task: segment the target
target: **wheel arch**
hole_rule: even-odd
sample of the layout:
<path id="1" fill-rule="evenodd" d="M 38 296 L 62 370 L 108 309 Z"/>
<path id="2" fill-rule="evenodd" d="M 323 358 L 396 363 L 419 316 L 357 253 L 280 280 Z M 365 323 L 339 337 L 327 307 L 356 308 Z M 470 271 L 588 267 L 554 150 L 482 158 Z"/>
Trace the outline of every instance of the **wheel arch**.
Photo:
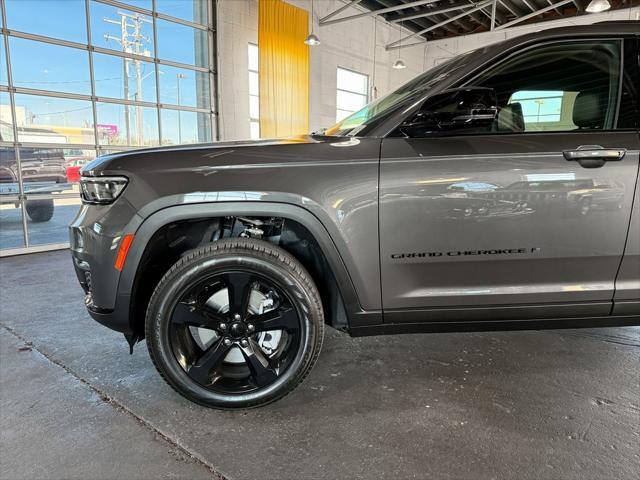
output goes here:
<path id="1" fill-rule="evenodd" d="M 226 217 L 275 217 L 283 219 L 288 239 L 278 245 L 296 257 L 308 270 L 321 293 L 326 320 L 329 325 L 346 330 L 353 325 L 372 324 L 372 316 L 382 316 L 377 312 L 363 312 L 353 282 L 338 250 L 329 233 L 319 219 L 306 209 L 295 205 L 279 203 L 253 202 L 225 202 L 183 205 L 166 208 L 156 212 L 145 219 L 138 227 L 118 284 L 118 296 L 129 300 L 129 323 L 134 341 L 144 339 L 144 321 L 146 306 L 153 290 L 166 270 L 185 252 L 207 243 L 212 227 Z M 169 242 L 179 242 L 177 246 L 170 247 Z M 167 233 L 177 228 L 172 234 L 169 238 Z M 162 261 L 154 262 L 160 254 Z"/>

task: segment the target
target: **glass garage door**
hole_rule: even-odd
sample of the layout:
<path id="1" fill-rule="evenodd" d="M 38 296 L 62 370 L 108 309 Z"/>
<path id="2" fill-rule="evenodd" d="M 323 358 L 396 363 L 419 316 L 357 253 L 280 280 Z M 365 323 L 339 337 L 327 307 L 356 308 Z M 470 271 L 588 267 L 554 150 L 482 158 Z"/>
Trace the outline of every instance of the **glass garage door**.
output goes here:
<path id="1" fill-rule="evenodd" d="M 214 2 L 206 0 L 67 0 L 60 2 L 45 0 L 0 0 L 3 33 L 0 37 L 0 256 L 67 246 L 67 226 L 80 208 L 78 185 L 80 169 L 97 155 L 151 146 L 206 142 L 217 138 L 214 116 Z"/>

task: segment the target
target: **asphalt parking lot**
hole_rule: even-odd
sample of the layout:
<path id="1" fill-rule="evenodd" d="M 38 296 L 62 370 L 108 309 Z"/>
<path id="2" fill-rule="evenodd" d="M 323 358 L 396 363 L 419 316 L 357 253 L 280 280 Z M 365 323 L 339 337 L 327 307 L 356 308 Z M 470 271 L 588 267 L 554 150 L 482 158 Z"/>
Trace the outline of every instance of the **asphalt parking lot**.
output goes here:
<path id="1" fill-rule="evenodd" d="M 258 410 L 227 412 L 210 410 L 191 404 L 171 390 L 155 372 L 143 343 L 130 356 L 124 338 L 92 321 L 86 313 L 67 250 L 0 259 L 0 479 L 122 478 L 335 479 L 425 478 L 444 479 L 637 479 L 640 465 L 640 327 L 579 330 L 393 336 L 354 339 L 330 329 L 317 366 L 300 388 L 279 402 Z"/>

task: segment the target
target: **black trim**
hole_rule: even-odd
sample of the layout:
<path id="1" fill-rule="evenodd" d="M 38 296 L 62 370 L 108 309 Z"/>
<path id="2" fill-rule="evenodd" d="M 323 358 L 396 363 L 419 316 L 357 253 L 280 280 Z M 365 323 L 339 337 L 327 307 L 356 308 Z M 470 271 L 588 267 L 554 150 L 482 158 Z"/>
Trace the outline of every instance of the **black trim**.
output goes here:
<path id="1" fill-rule="evenodd" d="M 133 333 L 130 323 L 129 314 L 129 309 L 130 299 L 129 295 L 117 295 L 115 308 L 112 310 L 89 308 L 87 310 L 90 316 L 99 323 L 111 329 L 125 334 L 125 336 Z"/>
<path id="2" fill-rule="evenodd" d="M 459 307 L 448 306 L 443 307 L 401 309 L 385 309 L 384 314 L 385 323 L 393 324 L 416 323 L 478 322 L 487 321 L 500 321 L 555 318 L 575 318 L 605 315 L 610 313 L 612 302 L 608 301 L 598 301 L 567 303 L 510 304 L 496 305 L 479 305 Z"/>
<path id="3" fill-rule="evenodd" d="M 379 335 L 425 333 L 466 332 L 489 331 L 528 330 L 607 327 L 620 326 L 640 326 L 640 315 L 630 315 L 628 316 L 611 316 L 576 318 L 540 319 L 520 320 L 490 321 L 450 322 L 438 322 L 391 324 L 353 327 L 349 332 L 351 336 L 355 337 Z"/>
<path id="4" fill-rule="evenodd" d="M 618 315 L 616 316 L 625 315 L 640 315 L 640 299 L 638 300 L 620 300 L 614 301 L 612 311 L 612 315 Z"/>

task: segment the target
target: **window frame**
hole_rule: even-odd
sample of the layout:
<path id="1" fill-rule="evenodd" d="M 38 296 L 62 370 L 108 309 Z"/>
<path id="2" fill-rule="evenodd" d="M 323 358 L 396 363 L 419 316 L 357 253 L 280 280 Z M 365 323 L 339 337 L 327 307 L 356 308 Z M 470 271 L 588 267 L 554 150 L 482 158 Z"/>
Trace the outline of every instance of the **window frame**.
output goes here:
<path id="1" fill-rule="evenodd" d="M 0 22 L 3 29 L 0 35 L 1 62 L 0 74 L 4 73 L 0 87 L 3 108 L 8 108 L 9 120 L 7 127 L 11 129 L 11 136 L 0 138 L 0 150 L 12 153 L 18 173 L 23 170 L 20 152 L 26 148 L 61 148 L 65 150 L 75 149 L 91 151 L 97 156 L 122 151 L 135 150 L 147 145 L 105 145 L 100 140 L 97 109 L 99 105 L 104 104 L 155 109 L 150 118 L 157 119 L 157 145 L 163 144 L 162 113 L 167 110 L 182 112 L 195 112 L 196 116 L 205 115 L 209 118 L 206 130 L 209 138 L 204 141 L 218 140 L 220 136 L 219 111 L 216 31 L 215 27 L 218 11 L 215 2 L 202 1 L 203 12 L 206 16 L 200 24 L 157 11 L 155 0 L 149 3 L 151 9 L 129 4 L 116 0 L 79 0 L 77 7 L 82 20 L 77 22 L 77 28 L 84 34 L 77 38 L 68 39 L 50 30 L 40 31 L 29 26 L 22 26 L 18 29 L 7 23 L 7 3 L 0 0 Z M 46 45 L 63 47 L 76 50 L 88 56 L 87 66 L 91 90 L 80 93 L 53 90 L 45 87 L 15 86 L 12 67 L 20 58 L 10 44 L 13 38 L 39 42 Z M 92 134 L 81 142 L 58 143 L 45 138 L 22 141 L 19 137 L 22 127 L 18 124 L 16 99 L 18 95 L 74 100 L 87 102 L 90 107 L 91 126 Z M 96 83 L 94 61 L 95 53 L 151 63 L 155 68 L 156 93 L 143 101 L 96 95 L 95 88 Z M 146 56 L 98 45 L 99 34 L 93 26 L 91 11 L 94 4 L 115 7 L 129 13 L 134 12 L 147 16 L 152 24 L 149 34 L 154 54 Z M 159 58 L 157 50 L 157 24 L 158 19 L 192 28 L 206 35 L 207 61 L 204 67 Z M 206 89 L 209 93 L 206 101 L 193 107 L 162 104 L 160 100 L 159 68 L 163 65 L 193 71 L 196 76 L 201 75 L 206 76 Z M 0 245 L 0 257 L 13 254 L 62 248 L 68 248 L 68 242 L 44 244 L 30 240 L 31 225 L 27 223 L 26 204 L 30 199 L 79 199 L 77 192 L 72 190 L 58 194 L 30 192 L 26 187 L 20 172 L 15 180 L 18 193 L 14 196 L 19 203 L 18 211 L 22 218 L 22 237 L 16 247 Z"/>
<path id="2" fill-rule="evenodd" d="M 352 111 L 340 108 L 339 109 L 338 102 L 338 95 L 340 91 L 345 93 L 352 94 L 364 97 L 364 103 L 363 107 L 367 105 L 370 101 L 369 82 L 369 75 L 365 73 L 359 72 L 355 70 L 338 65 L 336 69 L 336 103 L 335 107 L 336 115 L 336 122 L 341 121 L 337 119 L 337 115 L 338 111 L 349 112 L 349 115 L 355 113 L 357 111 Z M 366 79 L 365 90 L 364 94 L 352 90 L 348 90 L 338 87 L 337 80 L 338 74 L 340 70 L 348 72 L 362 76 Z"/>
<path id="3" fill-rule="evenodd" d="M 8 28 L 2 32 L 0 46 L 4 52 L 11 52 L 9 39 L 16 38 L 43 43 L 47 45 L 67 47 L 80 51 L 87 52 L 91 87 L 91 92 L 83 93 L 75 93 L 18 86 L 8 82 L 12 78 L 10 62 L 17 61 L 11 56 L 3 57 L 7 64 L 7 84 L 0 84 L 0 91 L 9 93 L 11 100 L 10 104 L 12 111 L 15 107 L 13 100 L 13 94 L 41 95 L 64 99 L 88 100 L 93 106 L 94 140 L 84 145 L 95 150 L 101 154 L 109 154 L 109 146 L 100 144 L 97 123 L 97 103 L 107 103 L 154 108 L 158 121 L 158 146 L 163 142 L 161 118 L 161 109 L 168 109 L 207 114 L 211 116 L 211 139 L 219 139 L 217 111 L 217 73 L 215 67 L 215 49 L 213 20 L 217 14 L 216 6 L 207 5 L 207 25 L 194 23 L 172 16 L 133 5 L 121 3 L 116 0 L 85 0 L 83 8 L 84 18 L 84 27 L 88 31 L 86 42 L 78 42 L 30 32 L 20 31 Z M 151 30 L 152 34 L 153 54 L 149 57 L 97 45 L 93 38 L 91 11 L 92 3 L 115 7 L 148 16 L 152 23 Z M 100 54 L 132 60 L 138 60 L 155 65 L 155 95 L 151 99 L 142 101 L 95 95 L 95 79 L 94 54 Z M 202 67 L 158 58 L 156 19 L 160 19 L 207 32 L 208 59 L 211 65 Z M 160 98 L 159 69 L 163 65 L 192 71 L 196 74 L 207 75 L 209 96 L 206 106 L 175 105 L 163 103 Z M 0 147 L 17 148 L 14 141 L 2 140 Z M 143 146 L 133 145 L 118 145 L 119 150 L 134 150 Z M 3 9 L 3 21 L 7 20 Z M 43 146 L 39 142 L 33 146 Z"/>
<path id="4" fill-rule="evenodd" d="M 256 98 L 258 102 L 258 108 L 259 110 L 260 98 L 260 92 L 258 89 L 258 96 L 251 93 L 250 85 L 249 84 L 249 95 L 248 93 L 249 101 L 249 133 L 250 139 L 254 140 L 258 140 L 261 138 L 260 119 L 260 113 L 258 110 L 258 117 L 252 117 L 251 112 L 251 99 Z M 248 74 L 247 78 L 249 83 L 250 84 L 250 78 L 252 73 L 258 75 L 259 80 L 259 44 L 252 42 L 248 42 L 247 46 Z M 250 49 L 254 47 L 258 53 L 258 68 L 255 70 L 250 68 L 249 61 Z M 253 137 L 251 127 L 254 123 L 258 125 L 258 137 L 256 138 Z"/>

